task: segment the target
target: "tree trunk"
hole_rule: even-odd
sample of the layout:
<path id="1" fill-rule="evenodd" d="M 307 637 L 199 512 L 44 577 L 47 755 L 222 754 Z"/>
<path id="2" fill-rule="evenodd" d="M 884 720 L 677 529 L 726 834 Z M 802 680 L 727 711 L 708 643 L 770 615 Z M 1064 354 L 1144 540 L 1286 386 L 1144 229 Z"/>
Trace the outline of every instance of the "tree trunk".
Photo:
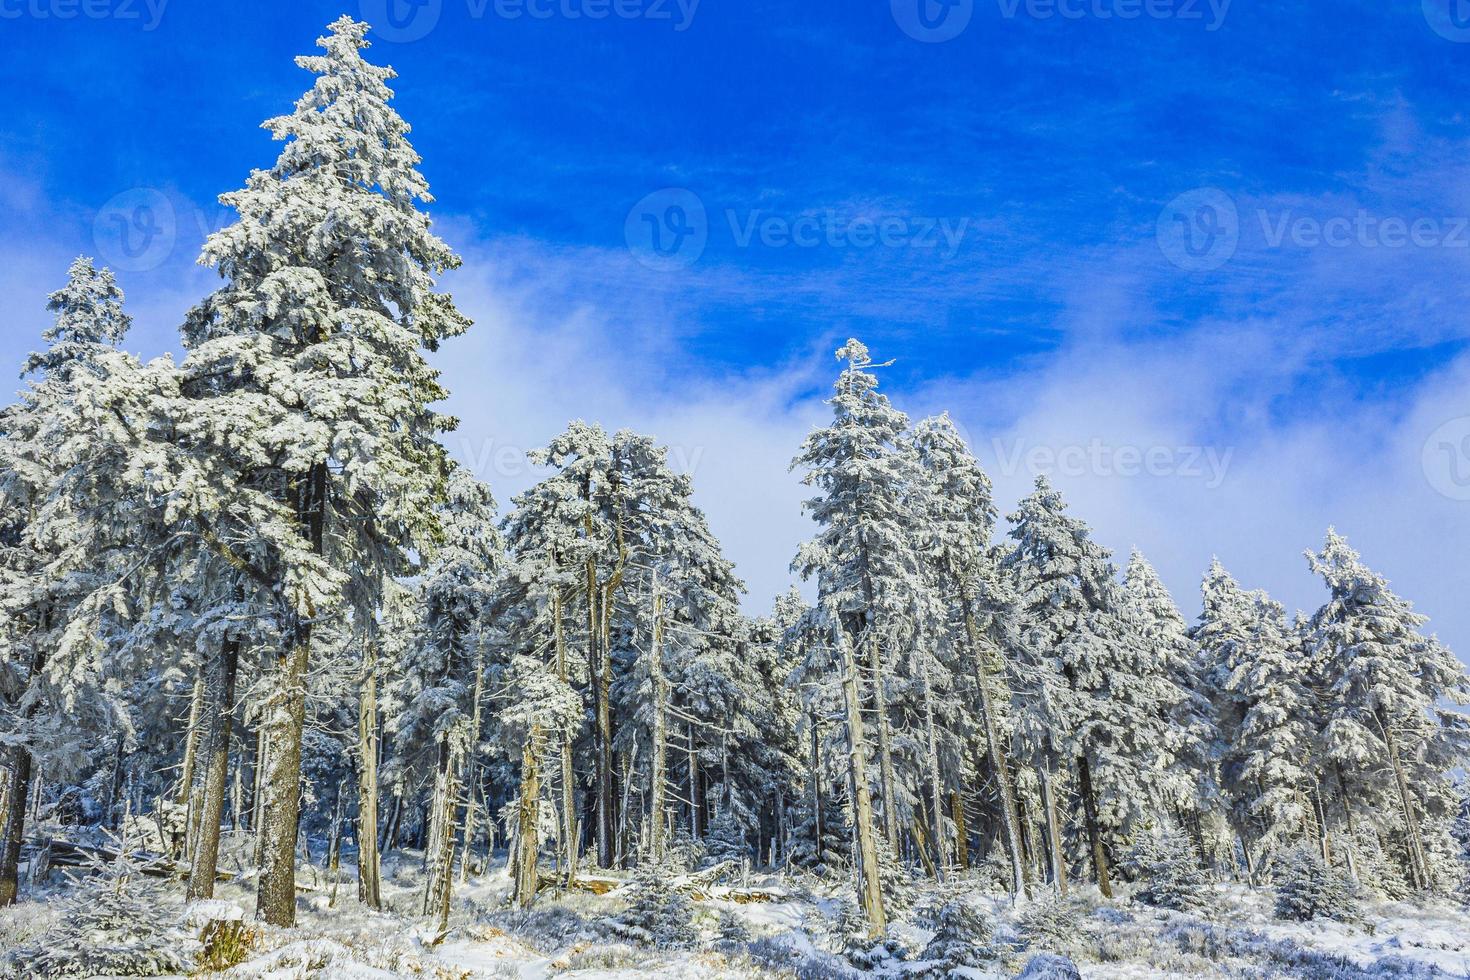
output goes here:
<path id="1" fill-rule="evenodd" d="M 253 863 L 257 868 L 263 865 L 263 847 L 264 843 L 263 824 L 266 769 L 268 764 L 267 720 L 262 710 L 261 718 L 257 721 L 256 740 L 252 775 L 251 828 L 255 835 L 253 851 Z"/>
<path id="2" fill-rule="evenodd" d="M 485 669 L 483 648 L 476 653 L 475 678 L 472 695 L 468 740 L 458 785 L 467 788 L 463 822 L 463 842 L 464 850 L 461 863 L 461 882 L 466 880 L 473 838 L 474 804 L 474 780 L 478 771 L 477 751 L 480 741 Z"/>
<path id="3" fill-rule="evenodd" d="M 381 864 L 378 841 L 378 748 L 379 742 L 376 688 L 377 672 L 377 647 L 375 639 L 368 639 L 363 646 L 364 660 L 358 707 L 358 777 L 357 784 L 358 806 L 357 828 L 358 898 L 361 903 L 374 910 L 381 910 Z"/>
<path id="4" fill-rule="evenodd" d="M 699 821 L 699 764 L 692 723 L 686 725 L 686 730 L 688 743 L 688 763 L 690 794 L 689 798 L 690 808 L 690 827 L 691 837 L 695 840 L 700 840 Z"/>
<path id="5" fill-rule="evenodd" d="M 1046 812 L 1047 832 L 1049 843 L 1049 859 L 1052 865 L 1054 884 L 1059 895 L 1065 898 L 1068 893 L 1067 868 L 1062 846 L 1061 831 L 1052 782 L 1052 775 L 1043 770 L 1039 774 L 1044 808 Z"/>
<path id="6" fill-rule="evenodd" d="M 0 842 L 0 907 L 12 905 L 17 901 L 19 880 L 18 875 L 19 858 L 24 834 L 25 814 L 31 786 L 32 759 L 29 750 L 21 746 L 12 746 L 8 752 L 9 782 L 3 836 Z"/>
<path id="7" fill-rule="evenodd" d="M 964 612 L 966 629 L 976 667 L 976 680 L 988 756 L 997 781 L 1001 802 L 1003 836 L 1011 864 L 1013 892 L 1016 896 L 1029 898 L 1031 882 L 1023 861 L 1017 805 L 1008 767 L 1007 753 L 1001 743 L 990 693 L 989 673 L 985 665 L 984 655 L 974 617 L 966 600 Z"/>
<path id="8" fill-rule="evenodd" d="M 457 810 L 458 787 L 457 782 L 461 753 L 454 732 L 445 734 L 440 744 L 439 765 L 431 806 L 429 843 L 424 854 L 429 866 L 429 874 L 424 903 L 424 914 L 435 916 L 441 933 L 446 929 L 453 882 L 453 857 L 455 846 L 455 814 Z"/>
<path id="9" fill-rule="evenodd" d="M 959 792 L 951 790 L 950 795 L 951 818 L 955 828 L 956 850 L 956 861 L 959 868 L 966 869 L 970 867 L 968 848 L 968 829 L 966 823 L 963 800 Z"/>
<path id="10" fill-rule="evenodd" d="M 1347 837 L 1344 846 L 1344 852 L 1350 877 L 1354 882 L 1360 881 L 1357 867 L 1356 856 L 1357 842 L 1351 806 L 1351 802 L 1345 777 L 1340 763 L 1334 762 L 1334 766 L 1339 786 L 1347 833 Z"/>
<path id="11" fill-rule="evenodd" d="M 207 739 L 203 744 L 207 746 L 202 797 L 198 811 L 198 828 L 187 888 L 187 898 L 192 899 L 208 899 L 213 897 L 218 860 L 233 720 L 235 693 L 240 647 L 238 639 L 226 639 L 220 647 L 213 686 L 215 698 L 214 709 L 208 721 Z"/>
<path id="12" fill-rule="evenodd" d="M 813 853 L 818 864 L 824 864 L 824 852 L 822 840 L 822 814 L 821 771 L 819 757 L 819 735 L 816 715 L 814 711 L 811 716 L 811 728 L 810 749 L 811 753 L 810 776 L 812 783 L 814 842 Z"/>
<path id="13" fill-rule="evenodd" d="M 540 787 L 539 769 L 536 746 L 541 737 L 540 725 L 534 725 L 523 747 L 520 798 L 518 812 L 514 886 L 514 900 L 519 908 L 528 908 L 534 900 L 538 883 L 537 859 L 539 848 L 538 836 Z"/>
<path id="14" fill-rule="evenodd" d="M 868 635 L 869 655 L 869 666 L 872 676 L 877 727 L 885 836 L 890 846 L 897 849 L 899 845 L 897 811 L 896 780 L 892 758 L 890 729 L 884 680 L 882 674 L 880 645 L 877 641 L 875 633 L 870 630 Z"/>
<path id="15" fill-rule="evenodd" d="M 651 775 L 649 845 L 650 859 L 656 863 L 662 859 L 665 818 L 666 743 L 667 739 L 666 706 L 667 695 L 661 661 L 662 621 L 663 599 L 658 590 L 657 573 L 653 579 L 653 620 L 649 662 L 654 712 L 653 733 L 653 755 Z"/>
<path id="16" fill-rule="evenodd" d="M 601 591 L 598 586 L 595 557 L 588 557 L 586 564 L 587 625 L 588 635 L 588 662 L 591 670 L 595 696 L 596 816 L 596 842 L 599 867 L 608 868 L 613 864 L 613 794 L 612 741 L 609 694 L 610 683 L 598 642 L 600 632 L 598 598 Z M 592 525 L 590 514 L 586 519 L 587 540 L 592 541 Z"/>
<path id="17" fill-rule="evenodd" d="M 1406 831 L 1406 841 L 1415 888 L 1427 891 L 1431 885 L 1427 859 L 1424 851 L 1419 823 L 1414 811 L 1412 796 L 1402 764 L 1396 742 L 1388 725 L 1379 717 L 1380 727 L 1384 737 L 1395 778 Z"/>
<path id="18" fill-rule="evenodd" d="M 301 788 L 301 740 L 304 727 L 305 687 L 308 666 L 310 626 L 302 623 L 296 629 L 290 652 L 277 666 L 280 688 L 273 696 L 274 705 L 267 707 L 267 760 L 264 783 L 258 846 L 262 867 L 257 889 L 256 916 L 271 925 L 293 926 L 295 916 L 295 870 Z"/>
<path id="19" fill-rule="evenodd" d="M 874 835 L 872 806 L 866 771 L 866 749 L 858 684 L 858 669 L 851 642 L 839 619 L 834 602 L 830 609 L 832 630 L 843 659 L 843 687 L 846 706 L 850 774 L 853 791 L 854 828 L 860 880 L 859 894 L 868 925 L 869 937 L 878 937 L 887 927 L 880 882 L 877 847 Z"/>
<path id="20" fill-rule="evenodd" d="M 1095 796 L 1093 788 L 1089 761 L 1085 754 L 1078 757 L 1080 790 L 1083 797 L 1084 811 L 1097 884 L 1103 896 L 1109 898 L 1113 897 L 1105 847 L 1102 839 Z"/>
<path id="21" fill-rule="evenodd" d="M 206 689 L 206 682 L 203 665 L 201 665 L 193 682 L 180 779 L 175 802 L 182 807 L 188 805 L 193 784 L 198 748 L 200 740 L 199 724 L 204 704 Z"/>
<path id="22" fill-rule="evenodd" d="M 561 732 L 559 740 L 560 756 L 562 804 L 561 847 L 569 884 L 573 878 L 577 855 L 578 843 L 576 830 L 575 793 L 573 763 L 573 731 Z M 564 683 L 569 683 L 569 673 L 565 643 L 561 593 L 559 589 L 553 597 L 553 615 L 558 677 Z"/>
<path id="23" fill-rule="evenodd" d="M 930 812 L 933 841 L 933 856 L 934 874 L 937 879 L 943 880 L 949 859 L 943 827 L 943 802 L 936 725 L 929 674 L 926 666 L 917 663 L 917 654 L 911 649 L 911 663 L 921 682 L 921 692 L 924 706 L 926 739 L 926 760 L 931 792 Z"/>
<path id="24" fill-rule="evenodd" d="M 294 926 L 295 910 L 295 844 L 299 832 L 301 764 L 301 752 L 305 715 L 305 688 L 308 674 L 315 609 L 291 610 L 288 649 L 278 662 L 279 689 L 272 695 L 274 704 L 267 707 L 270 729 L 267 812 L 263 827 L 262 868 L 257 894 L 257 916 L 273 926 Z M 296 514 L 314 554 L 323 555 L 328 473 L 326 463 L 315 463 L 296 487 Z M 301 603 L 299 596 L 291 601 Z"/>

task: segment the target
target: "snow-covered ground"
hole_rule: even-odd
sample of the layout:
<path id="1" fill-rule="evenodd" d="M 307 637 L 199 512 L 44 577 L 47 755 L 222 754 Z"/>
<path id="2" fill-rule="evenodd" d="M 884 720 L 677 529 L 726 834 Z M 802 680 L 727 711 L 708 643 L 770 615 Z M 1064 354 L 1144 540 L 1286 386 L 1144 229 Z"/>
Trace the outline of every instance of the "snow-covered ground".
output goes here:
<path id="1" fill-rule="evenodd" d="M 151 885 L 151 901 L 162 918 L 176 922 L 187 947 L 174 950 L 192 964 L 198 944 L 189 939 L 209 919 L 241 918 L 251 932 L 243 962 L 213 976 L 267 980 L 420 978 L 470 980 L 482 978 L 785 977 L 831 978 L 862 975 L 841 952 L 844 886 L 804 876 L 748 876 L 739 897 L 757 892 L 762 901 L 732 901 L 730 889 L 718 886 L 697 897 L 685 949 L 651 949 L 621 941 L 607 922 L 628 906 L 631 883 L 599 896 L 588 892 L 544 893 L 529 913 L 509 909 L 510 882 L 501 859 L 456 888 L 448 933 L 440 937 L 422 912 L 421 856 L 399 850 L 385 862 L 385 911 L 372 913 L 358 904 L 351 868 L 344 865 L 337 887 L 320 868 L 303 873 L 297 927 L 281 930 L 250 923 L 254 884 L 247 878 L 220 883 L 215 903 L 184 909 L 181 884 Z M 1397 978 L 1470 977 L 1470 916 L 1454 904 L 1367 903 L 1361 926 L 1330 922 L 1288 923 L 1273 918 L 1270 891 L 1218 885 L 1209 915 L 1183 914 L 1084 894 L 1068 912 L 1040 902 L 1023 909 L 985 891 L 977 879 L 917 889 L 913 907 L 892 926 L 887 950 L 870 964 L 867 975 L 986 977 L 1068 977 L 1064 956 L 1086 978 L 1232 977 Z M 15 908 L 0 911 L 0 943 L 10 955 L 8 977 L 43 976 L 41 969 L 14 954 L 59 942 L 57 937 L 99 945 L 152 942 L 141 924 L 88 933 L 78 918 L 76 885 L 54 873 Z M 934 933 L 924 926 L 927 908 L 958 895 L 977 906 L 992 924 L 991 954 L 977 967 L 937 970 L 920 956 Z"/>

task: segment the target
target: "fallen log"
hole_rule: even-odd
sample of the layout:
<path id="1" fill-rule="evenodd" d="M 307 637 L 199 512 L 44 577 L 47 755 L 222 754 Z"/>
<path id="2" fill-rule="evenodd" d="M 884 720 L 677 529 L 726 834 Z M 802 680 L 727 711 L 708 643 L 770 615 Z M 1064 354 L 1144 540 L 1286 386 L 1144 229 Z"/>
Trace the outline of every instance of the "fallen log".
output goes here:
<path id="1" fill-rule="evenodd" d="M 78 844 L 64 839 L 32 837 L 26 839 L 27 849 L 33 857 L 45 853 L 48 865 L 62 867 L 91 867 L 99 862 L 114 862 L 124 855 L 116 849 L 100 846 Z M 151 877 L 168 878 L 188 878 L 189 867 L 152 851 L 127 851 L 127 858 L 138 862 L 138 872 Z M 235 875 L 225 871 L 217 871 L 216 881 L 231 881 Z"/>
<path id="2" fill-rule="evenodd" d="M 626 884 L 623 879 L 599 876 L 578 875 L 569 884 L 564 876 L 542 871 L 538 875 L 538 887 L 546 889 L 566 888 L 570 890 L 584 891 L 599 895 L 607 894 Z"/>

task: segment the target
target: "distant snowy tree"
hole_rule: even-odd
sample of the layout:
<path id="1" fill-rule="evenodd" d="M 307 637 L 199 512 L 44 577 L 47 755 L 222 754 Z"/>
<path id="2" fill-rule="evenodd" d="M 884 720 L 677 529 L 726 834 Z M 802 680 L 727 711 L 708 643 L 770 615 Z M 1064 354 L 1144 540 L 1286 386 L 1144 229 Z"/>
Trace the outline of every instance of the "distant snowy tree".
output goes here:
<path id="1" fill-rule="evenodd" d="M 1362 916 L 1357 888 L 1345 873 L 1326 864 L 1319 853 L 1311 847 L 1301 846 L 1289 852 L 1276 872 L 1276 895 L 1275 914 L 1280 918 L 1297 921 L 1306 921 L 1323 918 L 1347 922 L 1360 922 Z"/>
<path id="2" fill-rule="evenodd" d="M 1445 774 L 1450 759 L 1464 757 L 1464 723 L 1439 707 L 1444 700 L 1470 701 L 1470 680 L 1462 664 L 1434 638 L 1420 632 L 1427 619 L 1389 589 L 1388 582 L 1365 566 L 1343 537 L 1331 530 L 1321 554 L 1307 553 L 1311 569 L 1322 576 L 1331 597 L 1311 618 L 1305 638 L 1307 653 L 1325 696 L 1323 733 L 1329 758 L 1349 769 L 1358 780 L 1369 780 L 1374 769 L 1391 773 L 1411 882 L 1416 889 L 1433 889 L 1439 877 L 1424 845 L 1424 823 L 1431 810 L 1451 810 L 1454 800 Z"/>
<path id="3" fill-rule="evenodd" d="M 1178 828 L 1164 827 L 1155 831 L 1140 833 L 1129 859 L 1132 871 L 1141 884 L 1134 894 L 1135 900 L 1159 907 L 1183 911 L 1192 911 L 1206 907 L 1209 901 L 1210 880 L 1200 866 L 1198 856 L 1185 833 Z"/>
<path id="4" fill-rule="evenodd" d="M 1306 803 L 1316 779 L 1312 724 L 1314 705 L 1305 664 L 1294 647 L 1282 607 L 1264 593 L 1243 591 L 1216 559 L 1207 572 L 1202 585 L 1203 612 L 1192 634 L 1203 651 L 1216 710 L 1221 787 L 1231 823 L 1243 842 L 1248 863 L 1260 858 L 1268 862 L 1274 853 L 1300 839 L 1312 817 Z"/>
<path id="5" fill-rule="evenodd" d="M 1014 546 L 1003 559 L 1018 592 L 1021 626 L 1017 655 L 1010 660 L 1016 735 L 1042 779 L 1053 860 L 1059 886 L 1064 889 L 1064 867 L 1053 783 L 1065 765 L 1074 765 L 1096 879 L 1105 896 L 1111 893 L 1101 804 L 1105 794 L 1114 802 L 1128 799 L 1138 788 L 1121 780 L 1136 775 L 1136 753 L 1148 738 L 1151 719 L 1138 714 L 1127 698 L 1114 696 L 1138 685 L 1137 671 L 1129 661 L 1117 612 L 1117 588 L 1108 552 L 1092 540 L 1087 525 L 1066 513 L 1063 499 L 1044 477 L 1038 477 L 1034 493 L 1023 499 L 1011 519 Z M 1109 785 L 1098 787 L 1094 770 L 1108 768 Z"/>
<path id="6" fill-rule="evenodd" d="M 50 295 L 47 308 L 56 319 L 43 335 L 48 348 L 29 357 L 25 373 L 33 378 L 18 403 L 0 412 L 0 685 L 0 730 L 5 731 L 6 798 L 28 800 L 37 757 L 59 774 L 75 771 L 89 750 L 86 738 L 119 724 L 126 742 L 129 714 L 105 682 L 112 668 L 99 636 L 104 622 L 131 615 L 121 592 L 105 586 L 127 572 L 106 567 L 127 529 L 108 501 L 120 495 L 135 447 L 128 416 L 114 413 L 116 391 L 148 394 L 138 360 L 116 349 L 129 327 L 120 292 L 110 271 L 96 269 L 89 258 L 77 258 L 70 266 L 66 285 Z M 26 806 L 10 805 L 0 840 L 0 906 L 13 903 Z"/>

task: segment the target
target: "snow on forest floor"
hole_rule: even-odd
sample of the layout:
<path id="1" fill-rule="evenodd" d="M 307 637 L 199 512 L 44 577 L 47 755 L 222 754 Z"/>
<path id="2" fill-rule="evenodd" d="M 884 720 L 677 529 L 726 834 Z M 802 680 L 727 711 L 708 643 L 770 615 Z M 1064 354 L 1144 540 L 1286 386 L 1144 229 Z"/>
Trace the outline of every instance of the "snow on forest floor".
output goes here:
<path id="1" fill-rule="evenodd" d="M 509 909 L 510 882 L 502 860 L 455 888 L 449 932 L 439 941 L 421 910 L 423 877 L 419 855 L 399 850 L 384 860 L 384 912 L 371 912 L 359 906 L 351 868 L 344 866 L 333 902 L 331 883 L 320 869 L 302 868 L 297 927 L 283 930 L 248 923 L 254 884 L 246 879 L 220 883 L 214 902 L 191 919 L 243 917 L 254 932 L 245 961 L 221 973 L 193 973 L 239 980 L 380 980 L 403 977 L 449 980 L 493 978 L 621 978 L 850 977 L 866 975 L 1007 978 L 1019 975 L 1043 951 L 1066 956 L 1086 978 L 1297 977 L 1316 979 L 1470 977 L 1470 917 L 1455 904 L 1368 903 L 1362 926 L 1332 922 L 1288 923 L 1273 919 L 1271 892 L 1219 885 L 1210 916 L 1168 912 L 1118 899 L 1109 903 L 1087 895 L 1068 913 L 1056 912 L 1044 928 L 1034 922 L 1036 906 L 1020 911 L 998 896 L 976 900 L 994 923 L 993 956 L 978 967 L 934 972 L 916 960 L 933 934 L 920 926 L 926 891 L 920 888 L 914 911 L 898 917 L 889 947 L 901 954 L 862 974 L 838 953 L 843 887 L 806 876 L 750 876 L 747 883 L 783 900 L 742 904 L 714 897 L 695 903 L 689 950 L 653 950 L 630 945 L 610 934 L 606 920 L 626 907 L 628 888 L 597 896 L 588 892 L 544 893 L 529 913 Z M 61 874 L 53 874 L 12 909 L 0 910 L 0 952 L 43 947 L 66 933 L 73 902 L 86 901 Z M 156 897 L 177 921 L 185 918 L 181 884 L 168 884 Z M 740 943 L 719 940 L 734 915 L 749 934 Z M 117 935 L 74 935 L 70 942 L 117 944 Z M 978 884 L 952 883 L 946 894 L 981 895 Z M 9 977 L 40 976 L 11 957 Z M 1070 974 L 1038 972 L 1038 962 L 1027 977 L 1064 977 Z"/>

